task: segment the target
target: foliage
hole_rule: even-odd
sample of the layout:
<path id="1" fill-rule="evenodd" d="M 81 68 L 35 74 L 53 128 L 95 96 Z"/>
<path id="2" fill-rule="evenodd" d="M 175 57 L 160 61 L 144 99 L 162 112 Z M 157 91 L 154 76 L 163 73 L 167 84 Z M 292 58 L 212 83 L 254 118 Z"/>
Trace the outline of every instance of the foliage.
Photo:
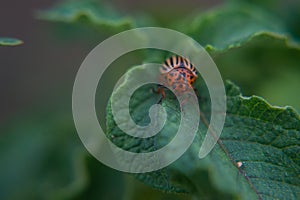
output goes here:
<path id="1" fill-rule="evenodd" d="M 272 106 L 260 97 L 254 96 L 249 98 L 241 95 L 239 89 L 233 84 L 228 81 L 226 85 L 227 99 L 227 111 L 226 122 L 221 137 L 218 142 L 218 146 L 203 160 L 199 160 L 198 153 L 208 127 L 206 123 L 209 119 L 210 105 L 209 96 L 203 83 L 199 81 L 194 84 L 201 100 L 199 104 L 203 115 L 203 120 L 197 133 L 195 141 L 188 152 L 173 164 L 159 171 L 137 175 L 137 178 L 154 187 L 169 192 L 189 192 L 196 195 L 200 199 L 204 197 L 215 199 L 223 197 L 230 199 L 234 198 L 251 199 L 296 199 L 300 197 L 299 189 L 300 180 L 298 176 L 300 168 L 300 158 L 298 153 L 300 149 L 300 117 L 291 107 L 281 108 Z M 146 140 L 129 136 L 120 130 L 115 123 L 109 106 L 108 111 L 107 124 L 108 130 L 108 137 L 116 144 L 124 149 L 135 152 L 152 151 L 165 145 L 172 139 L 180 123 L 180 109 L 178 104 L 171 93 L 167 93 L 167 97 L 162 101 L 162 105 L 170 117 L 164 128 L 157 136 Z M 147 113 L 150 105 L 157 103 L 161 95 L 151 92 L 152 84 L 136 92 L 131 101 L 132 116 L 136 123 L 142 125 L 149 121 Z M 147 74 L 153 71 L 142 67 L 136 67 L 129 71 L 123 83 L 128 85 L 140 70 L 145 70 Z M 121 97 L 125 89 L 120 87 L 113 95 Z M 242 167 L 238 169 L 237 162 L 243 162 Z"/>
<path id="2" fill-rule="evenodd" d="M 220 140 L 208 157 L 199 161 L 197 154 L 207 128 L 207 124 L 202 122 L 195 140 L 191 147 L 181 158 L 171 165 L 159 171 L 135 175 L 138 179 L 154 188 L 169 192 L 190 194 L 185 196 L 178 196 L 178 199 L 190 199 L 191 195 L 198 198 L 225 199 L 300 199 L 300 120 L 297 112 L 300 108 L 300 96 L 298 92 L 300 83 L 300 60 L 299 29 L 297 15 L 288 16 L 284 10 L 269 1 L 263 2 L 254 0 L 246 3 L 231 1 L 222 6 L 207 11 L 194 14 L 181 13 L 181 19 L 167 23 L 173 28 L 191 36 L 204 46 L 216 63 L 224 79 L 232 80 L 226 81 L 227 103 L 227 114 L 225 126 Z M 175 199 L 176 197 L 170 194 L 159 193 L 147 188 L 142 189 L 151 192 L 146 196 L 134 190 L 136 183 L 129 181 L 134 186 L 130 188 L 123 183 L 123 178 L 120 173 L 104 167 L 88 155 L 76 134 L 71 116 L 65 113 L 50 111 L 43 115 L 36 115 L 2 127 L 8 134 L 0 138 L 0 199 L 84 199 L 88 198 L 139 199 L 143 198 L 154 199 Z M 101 32 L 114 33 L 136 27 L 155 24 L 162 25 L 159 20 L 143 15 L 125 15 L 103 1 L 84 0 L 62 2 L 47 10 L 38 12 L 37 18 L 44 20 L 87 27 Z M 150 151 L 166 144 L 175 135 L 179 117 L 179 104 L 167 90 L 167 98 L 162 101 L 162 105 L 173 118 L 168 118 L 167 126 L 156 136 L 147 140 L 143 140 L 130 137 L 118 129 L 113 119 L 109 104 L 107 108 L 107 135 L 114 135 L 113 143 L 133 151 Z M 148 122 L 148 108 L 160 99 L 160 95 L 150 92 L 156 85 L 148 85 L 136 91 L 131 102 L 131 114 L 137 123 L 144 124 Z M 200 77 L 195 84 L 204 122 L 209 118 L 210 101 L 206 87 Z M 0 38 L 0 45 L 17 45 L 23 43 L 18 39 Z M 147 60 L 153 57 L 160 58 L 162 54 L 152 54 L 147 52 L 143 58 Z M 136 73 L 142 67 L 132 67 L 128 73 Z M 127 75 L 124 84 L 130 82 L 132 76 Z M 118 95 L 123 91 L 120 87 L 113 95 Z M 300 10 L 298 5 L 293 7 L 293 13 Z M 236 84 L 240 86 L 246 95 L 242 95 Z M 273 105 L 292 105 L 284 107 L 272 106 Z M 242 165 L 238 166 L 239 161 Z"/>

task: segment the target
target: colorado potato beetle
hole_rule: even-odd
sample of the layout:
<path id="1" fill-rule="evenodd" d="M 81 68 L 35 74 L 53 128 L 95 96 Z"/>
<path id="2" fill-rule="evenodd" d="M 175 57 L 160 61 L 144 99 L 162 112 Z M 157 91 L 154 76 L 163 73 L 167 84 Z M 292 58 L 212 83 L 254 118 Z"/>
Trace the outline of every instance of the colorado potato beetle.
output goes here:
<path id="1" fill-rule="evenodd" d="M 166 59 L 160 69 L 161 75 L 161 81 L 163 82 L 165 86 L 168 86 L 174 89 L 176 95 L 177 94 L 182 94 L 193 87 L 192 86 L 198 76 L 197 73 L 195 66 L 187 59 L 176 55 Z M 159 88 L 159 92 L 161 92 L 164 99 L 165 95 L 163 88 Z"/>

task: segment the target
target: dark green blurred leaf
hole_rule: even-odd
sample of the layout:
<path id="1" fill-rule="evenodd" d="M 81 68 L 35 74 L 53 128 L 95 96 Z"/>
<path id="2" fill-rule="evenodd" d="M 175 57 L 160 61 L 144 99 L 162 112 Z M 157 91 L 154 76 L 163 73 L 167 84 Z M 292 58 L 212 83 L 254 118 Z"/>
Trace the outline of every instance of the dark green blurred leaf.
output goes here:
<path id="1" fill-rule="evenodd" d="M 0 199 L 85 199 L 120 199 L 123 194 L 123 183 L 121 174 L 107 167 L 105 167 L 96 160 L 90 157 L 84 148 L 75 130 L 71 115 L 67 115 L 59 112 L 55 114 L 51 114 L 28 116 L 11 123 L 6 128 L 2 126 L 0 141 Z"/>
<path id="2" fill-rule="evenodd" d="M 274 14 L 284 22 L 289 32 L 293 37 L 296 40 L 300 42 L 300 28 L 298 24 L 300 17 L 300 1 L 298 0 L 291 0 L 287 1 L 281 0 L 263 0 L 265 1 L 257 0 L 231 0 L 230 2 L 234 4 L 241 3 L 246 3 L 254 5 Z"/>
<path id="3" fill-rule="evenodd" d="M 297 91 L 300 84 L 300 70 L 299 66 L 300 60 L 300 44 L 293 40 L 289 33 L 288 28 L 285 26 L 284 21 L 265 10 L 254 5 L 246 4 L 231 3 L 231 4 L 210 11 L 197 17 L 190 23 L 184 22 L 179 26 L 206 48 L 213 58 L 222 74 L 223 78 L 232 80 L 242 87 L 247 95 L 255 94 L 263 97 L 274 104 L 283 106 L 287 105 L 291 105 L 300 110 L 300 96 Z"/>
<path id="4" fill-rule="evenodd" d="M 291 105 L 300 110 L 300 96 L 297 91 L 300 84 L 300 70 L 299 66 L 300 60 L 300 46 L 296 44 L 292 44 L 288 37 L 272 33 L 259 33 L 252 37 L 240 47 L 231 49 L 225 52 L 211 52 L 212 55 L 223 77 L 232 79 L 240 85 L 247 95 L 254 94 L 262 96 L 274 104 L 283 106 L 287 105 Z"/>
<path id="5" fill-rule="evenodd" d="M 20 39 L 10 38 L 0 37 L 0 46 L 15 46 L 23 44 L 23 41 L 19 40 Z"/>
<path id="6" fill-rule="evenodd" d="M 226 121 L 221 138 L 212 152 L 203 160 L 198 159 L 198 153 L 207 129 L 206 123 L 201 123 L 197 136 L 188 152 L 173 164 L 159 171 L 135 175 L 142 181 L 156 188 L 171 192 L 189 192 L 200 198 L 225 199 L 239 198 L 244 199 L 298 199 L 300 195 L 300 180 L 299 176 L 300 168 L 300 121 L 299 114 L 289 107 L 283 108 L 271 106 L 266 101 L 259 97 L 243 97 L 236 86 L 228 82 L 226 86 L 227 96 L 227 114 Z M 180 109 L 178 103 L 174 98 L 171 93 L 167 93 L 167 98 L 161 102 L 168 115 L 168 120 L 162 130 L 157 136 L 146 139 L 134 138 L 121 131 L 114 122 L 110 106 L 108 106 L 107 125 L 108 131 L 107 133 L 114 143 L 124 149 L 136 152 L 151 151 L 158 149 L 168 143 L 175 134 L 180 123 Z M 152 85 L 148 85 L 136 91 L 132 98 L 130 106 L 132 116 L 136 123 L 140 125 L 148 124 L 149 120 L 147 113 L 151 105 L 158 102 L 160 95 L 151 92 Z M 209 118 L 210 103 L 208 91 L 199 79 L 195 84 L 200 100 L 199 104 L 205 118 Z M 142 69 L 147 73 L 154 73 L 146 67 L 138 66 L 129 71 L 123 84 L 129 84 Z M 126 92 L 126 87 L 120 87 L 113 95 L 119 96 Z M 242 168 L 237 168 L 237 162 L 243 162 Z"/>
<path id="7" fill-rule="evenodd" d="M 98 30 L 105 31 L 120 31 L 132 28 L 135 22 L 130 17 L 126 17 L 122 16 L 108 5 L 101 1 L 91 0 L 80 0 L 70 1 L 70 0 L 61 3 L 48 10 L 44 11 L 40 11 L 37 16 L 40 19 L 56 22 L 75 23 L 80 23 L 84 24 L 89 25 Z"/>
<path id="8" fill-rule="evenodd" d="M 253 35 L 267 32 L 271 32 L 279 34 L 283 34 L 287 32 L 284 25 L 280 19 L 255 6 L 234 4 L 230 4 L 210 11 L 200 15 L 191 22 L 187 23 L 186 21 L 181 25 L 186 31 L 190 35 L 202 45 L 207 47 L 210 50 L 227 50 L 227 49 L 241 46 L 245 42 L 249 40 Z"/>

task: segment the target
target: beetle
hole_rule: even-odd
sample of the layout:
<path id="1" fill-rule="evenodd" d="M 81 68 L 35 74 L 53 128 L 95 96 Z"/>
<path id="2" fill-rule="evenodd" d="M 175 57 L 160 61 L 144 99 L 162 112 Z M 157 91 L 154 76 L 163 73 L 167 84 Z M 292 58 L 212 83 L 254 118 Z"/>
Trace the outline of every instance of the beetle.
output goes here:
<path id="1" fill-rule="evenodd" d="M 167 58 L 160 68 L 161 75 L 160 78 L 162 83 L 166 86 L 168 86 L 174 89 L 175 95 L 181 95 L 188 91 L 188 90 L 193 88 L 192 85 L 198 77 L 196 69 L 194 65 L 187 59 L 183 57 L 175 55 L 171 57 Z M 163 88 L 159 86 L 158 91 L 160 93 L 162 93 L 162 98 L 165 98 L 165 93 Z"/>

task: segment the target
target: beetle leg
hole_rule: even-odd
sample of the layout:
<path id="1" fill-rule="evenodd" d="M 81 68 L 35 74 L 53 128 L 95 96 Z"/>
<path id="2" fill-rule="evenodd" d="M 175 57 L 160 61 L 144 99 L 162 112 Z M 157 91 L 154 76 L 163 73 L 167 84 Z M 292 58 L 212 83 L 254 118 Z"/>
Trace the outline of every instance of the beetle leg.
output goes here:
<path id="1" fill-rule="evenodd" d="M 157 93 L 161 93 L 162 95 L 162 99 L 165 99 L 166 95 L 165 96 L 165 91 L 163 87 L 159 87 L 157 91 Z"/>
<path id="2" fill-rule="evenodd" d="M 163 99 L 165 99 L 166 96 L 165 91 L 162 85 L 158 85 L 157 89 L 155 90 L 153 87 L 152 90 L 153 93 L 161 94 L 162 95 L 158 102 L 156 103 L 159 104 L 161 103 Z"/>

